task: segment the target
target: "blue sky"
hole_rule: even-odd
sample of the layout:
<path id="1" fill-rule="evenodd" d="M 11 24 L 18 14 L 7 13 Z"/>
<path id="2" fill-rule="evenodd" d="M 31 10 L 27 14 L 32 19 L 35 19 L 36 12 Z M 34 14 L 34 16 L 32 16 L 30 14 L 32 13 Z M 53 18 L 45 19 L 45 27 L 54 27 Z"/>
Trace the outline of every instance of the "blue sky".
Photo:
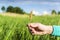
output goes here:
<path id="1" fill-rule="evenodd" d="M 32 9 L 40 13 L 44 13 L 42 12 L 46 11 L 50 13 L 54 8 L 57 12 L 60 11 L 60 0 L 0 0 L 0 8 L 3 6 L 8 7 L 10 5 L 15 6 L 13 7 L 17 6 L 20 7 L 25 11 L 29 13 Z M 0 10 L 0 12 L 2 12 L 1 9 Z"/>

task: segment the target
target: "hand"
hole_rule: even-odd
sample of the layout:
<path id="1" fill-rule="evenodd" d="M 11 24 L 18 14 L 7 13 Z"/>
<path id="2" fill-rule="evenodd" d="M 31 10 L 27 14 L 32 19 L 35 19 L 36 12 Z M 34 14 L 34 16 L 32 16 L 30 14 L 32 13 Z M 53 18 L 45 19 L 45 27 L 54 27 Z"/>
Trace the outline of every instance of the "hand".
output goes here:
<path id="1" fill-rule="evenodd" d="M 51 34 L 53 30 L 52 27 L 53 26 L 47 26 L 40 23 L 29 23 L 28 26 L 29 29 L 33 36 L 34 35 L 42 35 L 47 34 Z"/>

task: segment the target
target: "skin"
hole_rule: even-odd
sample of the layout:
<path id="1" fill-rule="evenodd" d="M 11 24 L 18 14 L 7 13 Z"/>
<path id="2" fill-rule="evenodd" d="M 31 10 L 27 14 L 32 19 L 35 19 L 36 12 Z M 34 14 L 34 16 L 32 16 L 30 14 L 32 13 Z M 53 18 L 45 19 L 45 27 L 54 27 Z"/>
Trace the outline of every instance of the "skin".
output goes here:
<path id="1" fill-rule="evenodd" d="M 52 26 L 42 25 L 44 24 L 38 23 L 30 23 L 29 22 L 28 27 L 32 35 L 40 35 L 51 34 L 53 30 Z"/>

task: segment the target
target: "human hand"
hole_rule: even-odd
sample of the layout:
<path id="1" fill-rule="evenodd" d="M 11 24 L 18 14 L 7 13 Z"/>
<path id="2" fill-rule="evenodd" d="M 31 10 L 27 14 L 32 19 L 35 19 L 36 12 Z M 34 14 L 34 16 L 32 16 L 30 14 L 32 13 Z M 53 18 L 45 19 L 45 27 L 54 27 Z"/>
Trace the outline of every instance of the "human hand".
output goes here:
<path id="1" fill-rule="evenodd" d="M 53 30 L 52 27 L 53 26 L 47 26 L 40 23 L 29 23 L 28 26 L 29 29 L 33 36 L 34 35 L 42 35 L 47 34 L 51 34 Z"/>

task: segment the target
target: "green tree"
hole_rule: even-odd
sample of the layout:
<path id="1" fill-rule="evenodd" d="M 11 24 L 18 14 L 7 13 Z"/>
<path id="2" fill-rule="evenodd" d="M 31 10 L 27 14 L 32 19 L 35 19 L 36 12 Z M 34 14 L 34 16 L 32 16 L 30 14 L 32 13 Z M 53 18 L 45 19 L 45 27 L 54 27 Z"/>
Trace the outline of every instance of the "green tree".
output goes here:
<path id="1" fill-rule="evenodd" d="M 60 14 L 60 11 L 58 11 L 58 14 Z"/>
<path id="2" fill-rule="evenodd" d="M 14 13 L 24 14 L 24 11 L 19 7 L 15 7 L 14 9 Z"/>
<path id="3" fill-rule="evenodd" d="M 55 10 L 52 10 L 52 14 L 57 14 Z"/>
<path id="4" fill-rule="evenodd" d="M 3 12 L 5 11 L 5 7 L 3 5 L 1 9 Z"/>
<path id="5" fill-rule="evenodd" d="M 22 10 L 20 7 L 18 7 L 8 6 L 6 12 L 11 12 L 15 13 L 24 14 L 23 8 Z"/>
<path id="6" fill-rule="evenodd" d="M 13 8 L 14 10 L 13 6 L 8 6 L 6 12 L 13 12 Z"/>

